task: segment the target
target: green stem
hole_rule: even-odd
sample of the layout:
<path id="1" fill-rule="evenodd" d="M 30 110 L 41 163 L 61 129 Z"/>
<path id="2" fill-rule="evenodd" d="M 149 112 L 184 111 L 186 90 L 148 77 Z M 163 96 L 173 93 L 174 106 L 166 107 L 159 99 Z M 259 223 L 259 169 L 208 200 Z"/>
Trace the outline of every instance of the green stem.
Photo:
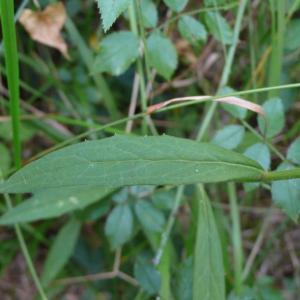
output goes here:
<path id="1" fill-rule="evenodd" d="M 242 23 L 242 19 L 244 14 L 247 3 L 247 0 L 242 0 L 240 3 L 237 15 L 236 23 L 235 25 L 233 37 L 233 41 L 228 53 L 228 54 L 221 78 L 218 89 L 218 91 L 223 87 L 227 85 L 232 66 L 235 53 L 238 42 L 239 35 Z M 215 111 L 217 107 L 217 102 L 213 102 L 210 106 L 201 125 L 200 129 L 198 133 L 197 138 L 198 141 L 202 140 L 207 130 Z"/>
<path id="2" fill-rule="evenodd" d="M 14 154 L 14 159 L 16 167 L 19 168 L 21 167 L 21 153 L 20 130 L 20 114 L 19 75 L 18 56 L 16 40 L 16 34 L 14 22 L 14 5 L 13 1 L 5 0 L 0 1 L 1 10 L 1 14 L 2 28 L 4 44 L 4 52 L 6 67 L 6 72 L 9 90 L 10 104 L 10 113 L 12 117 L 13 144 Z"/>
<path id="3" fill-rule="evenodd" d="M 21 151 L 20 128 L 20 109 L 19 74 L 18 55 L 16 37 L 16 33 L 14 21 L 14 1 L 8 0 L 1 0 L 0 3 L 1 18 L 4 46 L 4 52 L 6 67 L 6 71 L 10 100 L 10 113 L 12 118 L 13 140 L 14 158 L 15 166 L 18 170 L 21 166 Z M 33 264 L 21 230 L 19 225 L 14 226 L 21 249 L 26 261 L 27 265 L 37 289 L 39 292 L 42 299 L 47 300 L 46 294 L 44 292 L 36 272 Z M 12 209 L 12 204 L 8 195 L 4 195 L 8 209 Z M 0 173 L 0 182 L 2 179 L 2 173 Z"/>
<path id="4" fill-rule="evenodd" d="M 292 168 L 294 169 L 278 171 L 265 172 L 262 179 L 264 181 L 276 181 L 285 180 L 296 179 L 300 178 L 300 168 Z"/>
<path id="5" fill-rule="evenodd" d="M 173 207 L 168 220 L 165 231 L 163 232 L 159 247 L 157 251 L 154 259 L 153 262 L 156 266 L 160 263 L 164 250 L 169 238 L 172 229 L 174 224 L 178 209 L 180 205 L 182 199 L 184 188 L 184 186 L 179 186 L 181 187 L 178 187 Z"/>
<path id="6" fill-rule="evenodd" d="M 145 74 L 144 74 L 142 58 L 140 56 L 137 60 L 137 72 L 139 76 L 140 89 L 141 99 L 141 103 L 142 111 L 145 112 L 147 111 L 147 98 L 148 98 L 146 89 L 145 80 Z M 138 36 L 139 36 L 139 33 L 134 3 L 132 2 L 129 7 L 128 11 L 129 13 L 129 17 L 130 25 L 132 32 Z M 146 125 L 148 124 L 153 134 L 156 135 L 158 134 L 154 125 L 153 124 L 151 119 L 149 115 L 145 115 L 143 124 L 142 129 L 143 134 L 147 134 L 147 129 Z M 145 54 L 145 58 L 146 60 L 146 56 Z"/>
<path id="7" fill-rule="evenodd" d="M 245 128 L 246 128 L 251 132 L 269 147 L 271 151 L 275 154 L 283 161 L 287 160 L 286 159 L 283 154 L 282 154 L 277 150 L 275 146 L 274 146 L 261 135 L 247 122 L 243 120 L 241 120 L 241 122 Z"/>
<path id="8" fill-rule="evenodd" d="M 241 233 L 241 226 L 240 221 L 239 206 L 237 202 L 236 188 L 234 183 L 230 182 L 228 185 L 228 191 L 230 203 L 230 210 L 232 226 L 232 237 L 234 264 L 234 286 L 236 295 L 240 295 L 241 290 L 242 286 L 242 281 L 243 259 L 243 251 Z"/>

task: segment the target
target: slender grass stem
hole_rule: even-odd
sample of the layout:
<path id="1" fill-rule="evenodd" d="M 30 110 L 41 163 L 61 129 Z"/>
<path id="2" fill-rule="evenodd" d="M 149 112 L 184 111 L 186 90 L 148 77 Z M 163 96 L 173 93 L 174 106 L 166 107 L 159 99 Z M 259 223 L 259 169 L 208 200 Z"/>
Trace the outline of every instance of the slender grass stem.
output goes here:
<path id="1" fill-rule="evenodd" d="M 159 26 L 158 25 L 157 29 L 160 29 L 166 26 L 167 24 L 175 22 L 180 18 L 183 16 L 190 16 L 202 13 L 213 11 L 228 10 L 238 6 L 239 2 L 237 1 L 230 3 L 222 6 L 218 6 L 203 8 L 192 10 L 177 14 L 173 17 L 164 22 Z"/>
<path id="2" fill-rule="evenodd" d="M 164 250 L 164 249 L 167 243 L 172 229 L 175 221 L 176 215 L 182 199 L 184 188 L 184 186 L 180 186 L 177 190 L 177 191 L 173 207 L 168 220 L 166 227 L 166 229 L 163 234 L 160 243 L 159 247 L 153 260 L 155 266 L 156 264 L 156 266 L 160 263 Z"/>
<path id="3" fill-rule="evenodd" d="M 12 117 L 13 143 L 14 159 L 16 167 L 19 168 L 21 167 L 21 153 L 20 130 L 20 111 L 19 78 L 18 56 L 16 40 L 16 35 L 14 23 L 14 5 L 12 1 L 4 0 L 1 3 L 2 26 L 4 45 L 4 52 L 6 67 L 7 80 L 9 89 L 10 105 L 10 113 Z"/>
<path id="4" fill-rule="evenodd" d="M 145 78 L 145 74 L 144 74 L 142 58 L 140 56 L 137 60 L 137 72 L 139 75 L 140 90 L 141 100 L 141 107 L 143 112 L 147 112 L 147 98 L 148 98 L 146 89 Z M 132 32 L 139 36 L 138 24 L 137 21 L 134 3 L 131 3 L 128 10 L 129 14 L 130 25 Z M 142 129 L 143 134 L 147 134 L 147 129 L 146 125 L 148 124 L 151 130 L 154 135 L 158 135 L 155 127 L 153 124 L 151 119 L 149 115 L 145 115 L 143 124 Z M 146 60 L 146 56 L 145 54 L 145 58 Z"/>
<path id="5" fill-rule="evenodd" d="M 4 46 L 4 52 L 6 67 L 7 80 L 9 89 L 10 105 L 10 113 L 12 118 L 13 140 L 14 160 L 16 169 L 21 168 L 21 150 L 20 127 L 20 105 L 19 82 L 19 73 L 18 56 L 15 27 L 14 22 L 14 1 L 8 0 L 1 0 L 0 3 L 1 18 Z M 46 294 L 44 292 L 36 272 L 19 225 L 15 225 L 14 228 L 23 254 L 36 287 L 42 299 L 47 300 Z M 12 203 L 8 195 L 4 195 L 8 209 L 12 209 Z M 2 173 L 0 173 L 0 180 L 2 180 Z"/>
<path id="6" fill-rule="evenodd" d="M 239 35 L 245 10 L 248 0 L 242 0 L 240 3 L 237 15 L 235 27 L 234 29 L 233 40 L 231 47 L 230 47 L 224 68 L 222 74 L 218 89 L 219 90 L 223 87 L 227 85 L 233 62 L 234 57 L 236 50 L 238 42 Z M 217 102 L 213 102 L 210 106 L 201 125 L 200 129 L 197 136 L 197 140 L 202 140 L 207 130 L 215 111 L 217 107 Z"/>
<path id="7" fill-rule="evenodd" d="M 277 1 L 271 0 L 270 3 L 274 5 L 271 5 L 272 19 L 272 48 L 270 65 L 269 78 L 269 85 L 275 85 L 280 83 L 280 79 L 283 59 L 284 34 L 285 30 L 285 22 L 286 24 L 285 15 L 285 1 Z M 268 96 L 269 98 L 278 96 L 280 91 L 276 90 L 270 90 Z"/>
<path id="8" fill-rule="evenodd" d="M 230 182 L 232 183 L 228 183 L 228 192 L 230 204 L 230 210 L 232 226 L 232 239 L 234 258 L 234 287 L 236 295 L 240 295 L 241 290 L 242 286 L 242 272 L 244 256 L 243 255 L 243 250 L 241 234 L 241 226 L 240 221 L 239 206 L 237 202 L 236 188 L 234 183 Z"/>

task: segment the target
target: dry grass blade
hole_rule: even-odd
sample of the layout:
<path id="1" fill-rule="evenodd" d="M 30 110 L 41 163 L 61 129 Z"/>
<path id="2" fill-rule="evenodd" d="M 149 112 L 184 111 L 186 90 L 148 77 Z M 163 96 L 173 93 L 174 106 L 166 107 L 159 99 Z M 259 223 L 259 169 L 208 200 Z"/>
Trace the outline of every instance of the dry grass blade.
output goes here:
<path id="1" fill-rule="evenodd" d="M 213 101 L 225 103 L 237 106 L 250 110 L 264 116 L 264 112 L 262 107 L 259 105 L 249 101 L 245 100 L 244 99 L 232 96 L 224 97 L 216 99 L 212 99 L 212 96 L 189 96 L 187 97 L 173 98 L 169 100 L 156 104 L 149 106 L 147 112 L 150 114 L 156 111 L 172 104 L 177 103 L 188 101 L 203 101 L 211 100 Z"/>
<path id="2" fill-rule="evenodd" d="M 25 9 L 19 19 L 20 23 L 22 24 L 33 40 L 37 41 L 43 44 L 57 49 L 67 58 L 69 58 L 68 53 L 68 48 L 66 43 L 63 39 L 60 33 L 63 26 L 66 20 L 66 13 L 64 5 L 61 2 L 47 6 L 44 11 L 34 11 L 29 9 Z"/>

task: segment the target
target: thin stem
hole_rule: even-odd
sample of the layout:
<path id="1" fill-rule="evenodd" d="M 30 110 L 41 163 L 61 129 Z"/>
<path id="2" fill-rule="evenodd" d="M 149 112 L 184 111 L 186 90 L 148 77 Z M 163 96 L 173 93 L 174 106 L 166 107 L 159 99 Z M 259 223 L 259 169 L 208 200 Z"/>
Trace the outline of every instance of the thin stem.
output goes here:
<path id="1" fill-rule="evenodd" d="M 4 44 L 4 52 L 6 67 L 6 72 L 9 90 L 10 104 L 10 113 L 12 117 L 13 145 L 14 155 L 14 159 L 16 167 L 19 168 L 21 167 L 21 150 L 20 127 L 20 110 L 19 77 L 18 54 L 16 40 L 16 33 L 14 23 L 14 5 L 13 1 L 5 0 L 0 2 L 1 8 L 1 14 L 2 28 Z"/>
<path id="2" fill-rule="evenodd" d="M 241 233 L 241 226 L 240 221 L 239 206 L 237 201 L 236 188 L 234 183 L 230 182 L 227 186 L 228 186 L 228 191 L 230 203 L 230 210 L 232 226 L 232 239 L 234 258 L 234 284 L 236 295 L 240 295 L 241 290 L 242 286 L 242 280 L 243 256 L 243 251 Z"/>
<path id="3" fill-rule="evenodd" d="M 179 207 L 182 199 L 184 188 L 184 186 L 180 186 L 177 190 L 177 191 L 173 207 L 171 212 L 167 223 L 166 228 L 162 235 L 159 247 L 153 260 L 153 262 L 155 266 L 159 265 L 160 262 L 164 251 L 164 249 L 168 241 L 171 231 L 173 227 L 178 210 Z"/>
<path id="4" fill-rule="evenodd" d="M 145 112 L 147 111 L 147 96 L 143 66 L 142 59 L 140 56 L 137 60 L 137 71 L 139 75 L 141 102 L 142 111 Z M 139 34 L 136 16 L 135 11 L 134 3 L 132 2 L 129 6 L 128 13 L 129 11 L 129 17 L 130 25 L 132 32 L 139 36 Z M 151 126 L 151 120 L 149 116 L 144 116 L 143 130 L 142 130 L 145 135 L 147 133 L 147 129 L 146 124 L 150 125 L 150 130 L 151 128 L 153 132 L 156 136 L 157 133 L 154 126 Z"/>
<path id="5" fill-rule="evenodd" d="M 261 227 L 260 233 L 259 234 L 253 246 L 250 254 L 247 259 L 242 275 L 242 279 L 244 283 L 246 280 L 249 274 L 254 263 L 255 259 L 259 252 L 263 243 L 266 233 L 271 221 L 274 214 L 273 207 L 269 208 L 267 214 Z"/>
<path id="6" fill-rule="evenodd" d="M 241 120 L 242 123 L 244 127 L 245 127 L 250 131 L 257 137 L 267 145 L 273 153 L 277 155 L 282 161 L 285 161 L 286 159 L 284 155 L 277 150 L 275 146 L 274 146 L 261 135 L 247 122 L 243 120 Z"/>
<path id="7" fill-rule="evenodd" d="M 173 17 L 169 19 L 164 22 L 159 26 L 155 29 L 160 29 L 164 27 L 168 24 L 176 21 L 183 16 L 190 16 L 202 13 L 213 11 L 228 10 L 238 6 L 239 2 L 238 1 L 236 2 L 229 3 L 227 4 L 222 6 L 212 7 L 203 8 L 192 10 L 185 12 L 177 14 Z"/>
<path id="8" fill-rule="evenodd" d="M 1 0 L 0 3 L 2 28 L 4 44 L 4 54 L 5 58 L 7 79 L 10 99 L 10 112 L 12 119 L 13 138 L 14 160 L 16 169 L 21 168 L 21 150 L 20 127 L 20 103 L 19 80 L 19 73 L 18 54 L 16 38 L 16 33 L 14 21 L 14 1 L 8 0 Z M 47 298 L 38 277 L 31 258 L 19 225 L 14 225 L 15 231 L 23 254 L 35 285 L 42 299 L 47 300 Z M 10 197 L 6 194 L 4 196 L 8 209 L 12 209 L 12 203 Z M 2 172 L 0 172 L 0 181 L 2 181 Z"/>
<path id="9" fill-rule="evenodd" d="M 242 19 L 244 14 L 247 3 L 247 0 L 242 0 L 240 3 L 237 15 L 236 23 L 235 25 L 233 37 L 233 41 L 228 53 L 228 54 L 221 78 L 218 89 L 219 90 L 223 87 L 227 85 L 233 62 L 234 57 L 238 42 L 239 35 L 242 23 Z M 215 111 L 217 107 L 217 102 L 213 102 L 210 106 L 201 125 L 200 129 L 197 136 L 197 140 L 202 140 L 207 130 Z"/>

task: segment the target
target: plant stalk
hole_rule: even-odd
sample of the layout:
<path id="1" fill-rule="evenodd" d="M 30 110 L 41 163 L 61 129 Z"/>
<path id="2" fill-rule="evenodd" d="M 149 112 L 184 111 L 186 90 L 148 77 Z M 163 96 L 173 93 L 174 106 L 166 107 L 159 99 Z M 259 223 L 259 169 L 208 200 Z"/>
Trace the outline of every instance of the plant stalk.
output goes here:
<path id="1" fill-rule="evenodd" d="M 14 161 L 16 169 L 21 168 L 21 150 L 20 127 L 20 110 L 19 71 L 18 56 L 15 25 L 14 22 L 14 1 L 8 0 L 0 0 L 0 6 L 2 29 L 4 44 L 4 52 L 6 67 L 6 72 L 10 101 L 10 112 L 12 120 L 13 138 Z M 42 299 L 47 300 L 46 294 L 43 289 L 36 272 L 22 233 L 19 225 L 15 225 L 14 227 L 23 254 L 36 287 Z M 4 195 L 8 209 L 12 209 L 12 204 L 8 195 Z M 0 173 L 0 182 L 2 179 L 2 173 Z"/>

